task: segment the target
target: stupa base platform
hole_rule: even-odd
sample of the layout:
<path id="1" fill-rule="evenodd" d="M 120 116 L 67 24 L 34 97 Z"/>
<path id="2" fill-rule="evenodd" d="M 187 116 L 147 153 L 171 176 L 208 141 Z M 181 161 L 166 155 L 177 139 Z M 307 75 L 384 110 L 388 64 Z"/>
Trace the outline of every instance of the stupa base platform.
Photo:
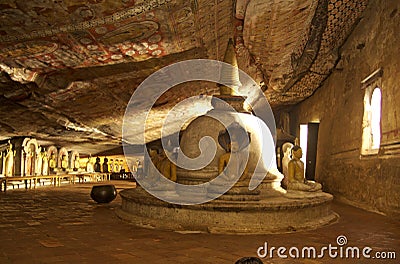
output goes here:
<path id="1" fill-rule="evenodd" d="M 218 199 L 204 204 L 194 205 L 187 205 L 171 204 L 155 198 L 139 187 L 135 189 L 129 189 L 121 191 L 122 205 L 116 212 L 117 216 L 124 220 L 141 227 L 182 232 L 197 232 L 227 234 L 258 234 L 287 233 L 305 230 L 311 230 L 337 222 L 339 216 L 330 209 L 333 196 L 327 193 L 319 192 L 302 196 L 288 196 L 262 198 L 257 201 L 233 201 Z"/>

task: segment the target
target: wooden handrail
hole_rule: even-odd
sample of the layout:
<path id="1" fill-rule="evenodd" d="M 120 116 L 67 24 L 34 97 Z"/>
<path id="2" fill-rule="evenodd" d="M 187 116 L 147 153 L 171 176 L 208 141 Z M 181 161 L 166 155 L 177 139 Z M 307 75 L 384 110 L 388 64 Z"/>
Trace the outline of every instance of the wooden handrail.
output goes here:
<path id="1" fill-rule="evenodd" d="M 47 175 L 25 176 L 8 176 L 0 177 L 0 192 L 2 188 L 3 183 L 4 185 L 4 192 L 6 192 L 7 188 L 7 182 L 10 181 L 25 181 L 25 188 L 28 189 L 28 180 L 30 181 L 29 184 L 31 189 L 32 183 L 32 179 L 33 181 L 34 188 L 36 188 L 37 181 L 40 179 L 50 179 L 53 181 L 53 185 L 56 186 L 60 186 L 61 184 L 61 179 L 67 177 L 68 177 L 73 184 L 75 183 L 75 177 L 82 177 L 89 176 L 91 181 L 96 180 L 98 176 L 101 177 L 102 182 L 103 181 L 110 180 L 110 174 L 108 173 L 103 173 L 97 172 L 91 173 L 84 172 L 80 173 L 76 173 L 57 175 Z"/>

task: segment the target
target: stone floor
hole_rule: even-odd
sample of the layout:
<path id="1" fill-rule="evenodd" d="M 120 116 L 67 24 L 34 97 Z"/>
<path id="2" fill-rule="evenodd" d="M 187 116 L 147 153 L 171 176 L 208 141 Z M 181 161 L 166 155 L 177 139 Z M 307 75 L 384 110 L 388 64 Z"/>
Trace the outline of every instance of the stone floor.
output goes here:
<path id="1" fill-rule="evenodd" d="M 268 243 L 268 248 L 285 246 L 287 259 L 279 258 L 275 249 L 273 257 L 269 255 L 262 259 L 265 263 L 398 263 L 399 255 L 396 260 L 358 259 L 341 257 L 331 258 L 326 250 L 323 258 L 301 258 L 295 259 L 289 256 L 289 247 L 297 247 L 301 251 L 303 247 L 314 247 L 319 251 L 325 246 L 337 246 L 337 236 L 344 235 L 347 239 L 347 244 L 341 247 L 345 253 L 346 247 L 357 247 L 361 249 L 366 246 L 372 247 L 371 257 L 377 252 L 395 252 L 400 255 L 400 223 L 377 214 L 371 213 L 342 204 L 334 203 L 334 209 L 341 217 L 338 223 L 312 231 L 308 231 L 286 234 L 240 236 L 228 235 L 217 235 L 160 231 L 138 228 L 119 219 L 113 212 L 121 203 L 120 197 L 109 204 L 96 204 L 89 196 L 92 184 L 85 183 L 58 187 L 41 187 L 35 190 L 18 189 L 0 193 L 0 263 L 232 263 L 244 256 L 256 256 L 258 248 Z M 112 181 L 118 190 L 133 187 L 134 183 L 119 181 Z M 332 254 L 341 251 L 333 249 Z"/>

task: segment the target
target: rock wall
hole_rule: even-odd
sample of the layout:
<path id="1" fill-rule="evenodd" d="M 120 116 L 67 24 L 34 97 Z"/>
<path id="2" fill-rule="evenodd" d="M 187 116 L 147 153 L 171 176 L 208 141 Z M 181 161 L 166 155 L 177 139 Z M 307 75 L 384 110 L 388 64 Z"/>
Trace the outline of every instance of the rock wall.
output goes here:
<path id="1" fill-rule="evenodd" d="M 292 125 L 296 127 L 296 134 L 299 135 L 299 124 L 320 121 L 317 152 L 316 177 L 324 186 L 324 190 L 333 194 L 338 199 L 365 209 L 382 213 L 395 218 L 400 216 L 400 96 L 399 90 L 400 76 L 400 1 L 390 0 L 370 0 L 369 5 L 365 11 L 361 20 L 340 50 L 341 58 L 332 74 L 312 96 L 295 107 L 291 113 Z M 364 108 L 364 97 L 365 91 L 361 82 L 378 68 L 383 68 L 383 76 L 376 79 L 375 84 L 380 87 L 382 92 L 381 145 L 378 154 L 370 155 L 361 155 L 362 131 Z"/>

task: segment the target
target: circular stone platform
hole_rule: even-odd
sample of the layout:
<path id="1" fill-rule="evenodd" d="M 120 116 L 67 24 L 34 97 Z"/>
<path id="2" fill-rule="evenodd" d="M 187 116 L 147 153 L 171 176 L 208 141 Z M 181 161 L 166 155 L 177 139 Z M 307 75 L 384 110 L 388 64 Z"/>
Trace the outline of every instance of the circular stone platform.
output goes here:
<path id="1" fill-rule="evenodd" d="M 122 207 L 115 211 L 119 217 L 138 226 L 149 228 L 187 232 L 202 232 L 228 234 L 258 234 L 283 233 L 313 229 L 335 222 L 339 216 L 331 210 L 332 195 L 323 192 L 302 194 L 297 193 L 284 195 L 280 197 L 268 197 L 255 201 L 248 201 L 244 202 L 223 200 L 219 199 L 201 205 L 180 205 L 167 203 L 152 196 L 140 187 L 133 189 L 127 189 L 120 192 L 122 199 Z"/>

